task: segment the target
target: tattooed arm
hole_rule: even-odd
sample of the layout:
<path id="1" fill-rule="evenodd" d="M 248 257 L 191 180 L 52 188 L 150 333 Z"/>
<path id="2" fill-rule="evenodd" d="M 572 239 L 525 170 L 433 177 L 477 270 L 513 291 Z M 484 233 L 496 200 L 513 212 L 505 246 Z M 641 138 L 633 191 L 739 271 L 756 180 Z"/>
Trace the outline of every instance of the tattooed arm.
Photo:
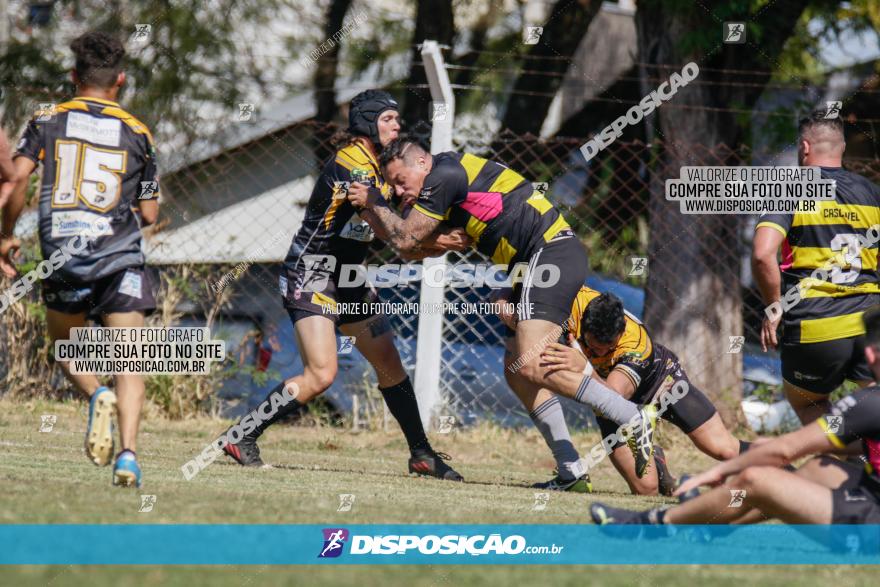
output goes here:
<path id="1" fill-rule="evenodd" d="M 429 217 L 416 210 L 405 219 L 398 216 L 389 208 L 381 203 L 373 207 L 364 209 L 360 214 L 362 218 L 372 226 L 380 226 L 382 230 L 388 237 L 386 241 L 403 254 L 412 254 L 421 252 L 423 247 L 430 249 L 436 244 L 435 230 L 439 227 L 440 221 Z"/>
<path id="2" fill-rule="evenodd" d="M 407 253 L 400 252 L 400 257 L 407 261 L 417 261 L 422 260 L 427 257 L 437 257 L 449 251 L 463 251 L 467 249 L 472 245 L 473 241 L 463 229 L 446 227 L 442 225 L 421 245 L 420 250 Z"/>

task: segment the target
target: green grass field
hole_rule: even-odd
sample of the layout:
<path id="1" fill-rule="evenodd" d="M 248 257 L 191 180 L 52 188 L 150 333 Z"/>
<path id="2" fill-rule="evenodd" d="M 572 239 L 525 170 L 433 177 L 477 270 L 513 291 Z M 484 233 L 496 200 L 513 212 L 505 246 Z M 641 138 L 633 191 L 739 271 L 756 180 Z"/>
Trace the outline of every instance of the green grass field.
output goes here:
<path id="1" fill-rule="evenodd" d="M 155 417 L 144 421 L 138 454 L 146 479 L 142 490 L 126 490 L 110 487 L 110 468 L 96 468 L 86 460 L 81 446 L 86 418 L 86 403 L 36 401 L 21 403 L 4 400 L 0 402 L 0 484 L 2 488 L 1 523 L 317 523 L 332 525 L 363 523 L 589 523 L 587 511 L 590 495 L 553 494 L 545 511 L 534 511 L 534 492 L 528 485 L 550 477 L 554 465 L 537 432 L 483 427 L 434 437 L 435 448 L 455 455 L 453 463 L 468 481 L 462 484 L 406 476 L 406 447 L 395 425 L 388 431 L 354 431 L 327 427 L 285 426 L 272 429 L 261 440 L 264 458 L 273 468 L 245 470 L 222 458 L 189 482 L 184 479 L 179 468 L 227 426 L 223 421 L 204 419 L 175 422 Z M 325 569 L 257 566 L 235 567 L 29 567 L 0 569 L 0 585 L 126 585 L 130 584 L 231 585 L 331 584 L 386 585 L 398 582 L 419 585 L 524 584 L 531 579 L 552 584 L 649 585 L 707 580 L 719 585 L 765 584 L 790 585 L 808 580 L 850 585 L 868 584 L 873 574 L 868 568 L 847 568 L 650 566 L 634 567 L 438 567 L 374 567 Z M 606 461 L 593 474 L 593 485 L 602 500 L 623 506 L 646 507 L 666 500 L 630 496 L 624 483 Z M 701 470 L 711 461 L 691 448 L 681 434 L 667 427 L 661 437 L 674 472 Z M 156 494 L 153 512 L 139 514 L 140 494 Z M 585 450 L 599 439 L 596 433 L 577 433 L 575 443 Z M 351 512 L 337 512 L 341 492 L 356 495 Z M 51 432 L 40 432 L 40 415 L 52 414 L 58 418 Z"/>

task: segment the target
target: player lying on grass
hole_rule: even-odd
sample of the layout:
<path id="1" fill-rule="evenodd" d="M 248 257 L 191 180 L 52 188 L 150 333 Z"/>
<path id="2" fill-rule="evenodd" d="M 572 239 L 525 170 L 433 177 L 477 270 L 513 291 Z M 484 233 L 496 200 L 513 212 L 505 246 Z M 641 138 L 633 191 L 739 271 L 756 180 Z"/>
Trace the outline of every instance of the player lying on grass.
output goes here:
<path id="1" fill-rule="evenodd" d="M 384 200 L 392 195 L 379 172 L 377 152 L 398 136 L 400 125 L 397 102 L 385 91 L 366 90 L 352 100 L 349 113 L 349 128 L 335 137 L 338 150 L 326 164 L 313 189 L 302 225 L 293 240 L 280 276 L 280 287 L 284 305 L 290 315 L 304 367 L 303 373 L 289 378 L 272 390 L 267 400 L 289 385 L 298 390 L 298 395 L 236 443 L 228 443 L 223 450 L 241 465 L 258 466 L 263 464 L 256 441 L 269 426 L 291 415 L 332 385 L 338 370 L 336 327 L 345 335 L 354 337 L 354 345 L 370 363 L 376 372 L 379 388 L 390 411 L 401 427 L 410 449 L 409 472 L 460 481 L 461 476 L 444 462 L 449 456 L 434 451 L 425 434 L 412 384 L 399 358 L 390 324 L 385 316 L 375 314 L 368 304 L 378 301 L 375 290 L 367 284 L 350 287 L 337 285 L 343 264 L 362 264 L 375 235 L 368 225 L 363 223 L 345 196 L 346 186 L 360 182 L 373 186 Z M 438 254 L 446 250 L 461 250 L 467 245 L 467 237 L 459 230 L 434 233 L 421 255 Z M 336 303 L 359 304 L 360 313 L 335 313 Z M 377 230 L 379 239 L 386 236 Z"/>
<path id="2" fill-rule="evenodd" d="M 571 304 L 587 276 L 588 262 L 584 247 L 563 217 L 546 198 L 518 173 L 498 163 L 465 153 L 445 152 L 433 156 L 414 140 L 395 140 L 385 147 L 380 159 L 384 176 L 400 197 L 416 199 L 412 212 L 405 219 L 389 208 L 379 189 L 361 185 L 353 186 L 348 197 L 374 229 L 387 234 L 391 246 L 405 253 L 418 252 L 442 222 L 465 229 L 477 250 L 491 257 L 494 263 L 507 265 L 510 272 L 520 262 L 529 264 L 522 281 L 514 288 L 513 302 L 521 302 L 515 332 L 516 359 L 507 368 L 533 384 L 544 387 L 593 407 L 619 424 L 630 426 L 634 430 L 632 448 L 640 470 L 644 471 L 653 456 L 652 436 L 657 414 L 652 408 L 641 409 L 587 374 L 561 370 L 551 371 L 541 365 L 540 354 L 547 344 L 558 339 L 571 310 Z M 540 412 L 546 396 L 537 396 L 528 410 Z"/>
<path id="3" fill-rule="evenodd" d="M 16 272 L 11 256 L 21 246 L 12 233 L 24 205 L 28 177 L 41 162 L 43 169 L 39 192 L 39 233 L 43 259 L 56 258 L 88 229 L 102 235 L 89 241 L 82 251 L 71 256 L 42 282 L 42 295 L 47 307 L 47 325 L 51 340 L 68 339 L 71 328 L 84 327 L 89 319 L 99 321 L 104 327 L 143 327 L 145 315 L 156 307 L 141 245 L 141 227 L 156 222 L 158 211 L 155 150 L 149 129 L 114 102 L 126 78 L 121 66 L 125 51 L 120 41 L 102 32 L 89 32 L 72 42 L 76 63 L 73 74 L 77 97 L 56 107 L 55 112 L 39 112 L 28 125 L 14 158 L 19 182 L 3 210 L 0 264 L 5 275 L 12 278 Z M 81 391 L 91 398 L 85 448 L 90 459 L 97 465 L 108 465 L 114 454 L 113 422 L 117 409 L 122 450 L 116 457 L 112 475 L 114 485 L 141 485 L 141 473 L 135 454 L 140 415 L 145 391 L 143 378 L 138 374 L 115 375 L 115 392 L 102 385 L 94 374 L 71 374 L 69 362 L 58 362 L 66 377 Z M 148 194 L 141 189 L 144 182 L 151 187 Z"/>
<path id="4" fill-rule="evenodd" d="M 818 202 L 816 211 L 762 215 L 754 233 L 752 258 L 753 274 L 766 304 L 779 308 L 778 315 L 764 317 L 761 338 L 764 350 L 781 346 L 782 375 L 786 397 L 803 423 L 812 422 L 829 408 L 829 395 L 847 379 L 863 387 L 872 383 L 872 376 L 864 359 L 861 312 L 880 302 L 877 244 L 862 249 L 858 236 L 865 236 L 871 227 L 880 223 L 880 188 L 865 178 L 841 167 L 845 147 L 843 118 L 828 118 L 824 109 L 799 122 L 798 159 L 801 166 L 821 166 L 821 178 L 836 180 L 835 200 Z M 781 303 L 800 286 L 806 288 L 799 300 L 792 304 Z M 815 272 L 824 267 L 829 268 L 824 278 L 810 278 Z M 781 321 L 784 325 L 781 340 L 777 340 L 777 329 Z M 777 261 L 777 251 L 782 251 L 781 263 Z"/>
<path id="5" fill-rule="evenodd" d="M 678 427 L 704 453 L 718 460 L 733 458 L 748 447 L 748 443 L 736 439 L 725 427 L 717 411 L 709 399 L 690 382 L 676 355 L 664 346 L 653 342 L 644 325 L 631 314 L 625 311 L 621 300 L 612 294 L 599 292 L 584 285 L 573 303 L 566 334 L 567 344 L 555 343 L 548 346 L 543 355 L 544 362 L 552 369 L 565 369 L 578 373 L 583 372 L 589 362 L 594 370 L 593 376 L 624 397 L 640 405 L 662 404 L 661 399 L 678 382 L 684 382 L 686 393 L 678 401 L 670 402 L 661 417 Z M 640 476 L 630 451 L 619 441 L 611 446 L 611 460 L 634 494 L 651 495 L 662 493 L 669 496 L 674 489 L 675 481 L 665 465 L 665 457 L 659 447 L 655 447 L 656 470 Z M 573 483 L 573 475 L 563 472 L 577 466 L 578 453 L 572 447 L 560 405 L 556 427 L 547 427 L 537 418 L 536 423 L 557 457 L 559 476 L 549 482 L 549 489 L 565 488 L 566 482 Z M 618 425 L 597 413 L 597 422 L 603 439 L 615 433 Z M 507 378 L 512 387 L 526 393 L 547 393 L 514 376 Z"/>
<path id="6" fill-rule="evenodd" d="M 702 524 L 755 523 L 774 518 L 792 524 L 880 524 L 880 386 L 862 389 L 836 402 L 825 415 L 796 431 L 755 446 L 745 453 L 686 481 L 675 493 L 685 495 L 701 485 L 715 488 L 668 510 L 658 509 L 636 512 L 594 503 L 591 507 L 592 519 L 599 524 Z M 866 332 L 865 357 L 874 376 L 880 376 L 880 306 L 864 313 Z M 861 454 L 863 467 L 824 454 Z M 807 455 L 816 455 L 794 472 L 779 468 Z M 729 507 L 733 499 L 742 500 L 741 507 Z"/>

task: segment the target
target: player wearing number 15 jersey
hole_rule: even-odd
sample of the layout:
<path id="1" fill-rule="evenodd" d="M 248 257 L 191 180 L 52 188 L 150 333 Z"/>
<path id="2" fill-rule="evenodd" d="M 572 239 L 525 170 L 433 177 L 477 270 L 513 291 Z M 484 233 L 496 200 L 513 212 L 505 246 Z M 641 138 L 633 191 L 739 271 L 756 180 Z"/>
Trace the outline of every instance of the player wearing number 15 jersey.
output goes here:
<path id="1" fill-rule="evenodd" d="M 880 188 L 866 179 L 841 167 L 845 147 L 843 123 L 837 118 L 825 118 L 825 111 L 820 111 L 801 121 L 799 131 L 799 164 L 806 166 L 819 166 L 822 178 L 836 181 L 836 199 L 818 202 L 815 210 L 790 214 L 769 214 L 762 216 L 757 226 L 753 247 L 754 275 L 765 302 L 769 304 L 782 300 L 781 360 L 786 395 L 803 423 L 813 421 L 830 407 L 826 397 L 846 379 L 866 385 L 874 379 L 864 359 L 862 313 L 880 302 L 877 242 L 868 235 L 871 228 L 880 224 Z M 765 317 L 762 332 L 763 348 L 777 346 L 776 328 L 781 318 Z M 786 293 L 799 286 L 802 290 L 800 300 L 793 304 L 786 301 Z M 781 260 L 777 266 L 776 254 L 781 246 Z"/>
<path id="2" fill-rule="evenodd" d="M 156 308 L 141 248 L 141 225 L 155 223 L 158 213 L 155 147 L 148 128 L 114 101 L 126 77 L 121 66 L 125 51 L 120 41 L 104 33 L 89 32 L 76 39 L 71 46 L 77 60 L 73 74 L 78 96 L 54 107 L 45 106 L 33 117 L 18 145 L 14 163 L 20 181 L 4 209 L 0 251 L 0 266 L 9 277 L 16 273 L 10 255 L 18 246 L 12 231 L 24 205 L 27 177 L 42 163 L 43 171 L 39 191 L 39 234 L 43 256 L 50 264 L 38 274 L 47 308 L 47 324 L 52 340 L 69 339 L 70 329 L 85 326 L 88 318 L 97 320 L 107 327 L 143 327 L 145 314 Z M 70 381 L 91 399 L 86 439 L 86 453 L 96 465 L 108 465 L 114 454 L 113 422 L 118 404 L 122 451 L 116 456 L 112 479 L 115 485 L 140 486 L 141 472 L 134 453 L 145 388 L 140 375 L 116 375 L 116 393 L 101 385 L 93 373 L 72 373 L 69 362 L 58 362 Z"/>

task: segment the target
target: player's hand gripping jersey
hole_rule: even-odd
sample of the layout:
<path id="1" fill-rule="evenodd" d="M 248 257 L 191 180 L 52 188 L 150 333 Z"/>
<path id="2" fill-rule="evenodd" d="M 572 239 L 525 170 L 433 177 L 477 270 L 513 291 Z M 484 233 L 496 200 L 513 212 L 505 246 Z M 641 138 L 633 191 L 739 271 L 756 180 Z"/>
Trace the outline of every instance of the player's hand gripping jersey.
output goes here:
<path id="1" fill-rule="evenodd" d="M 474 240 L 474 248 L 491 257 L 493 262 L 508 265 L 529 259 L 538 249 L 564 232 L 571 233 L 569 225 L 549 201 L 518 173 L 498 163 L 465 153 L 446 152 L 434 155 L 432 170 L 427 176 L 414 208 L 429 217 L 443 221 L 452 226 L 464 228 Z"/>
<path id="2" fill-rule="evenodd" d="M 869 228 L 880 223 L 880 188 L 861 176 L 841 168 L 822 168 L 821 178 L 836 180 L 836 198 L 832 201 L 818 201 L 814 212 L 797 212 L 793 214 L 768 214 L 761 217 L 757 227 L 767 226 L 776 229 L 784 235 L 780 268 L 783 276 L 782 295 L 799 284 L 807 286 L 800 301 L 784 313 L 783 320 L 783 341 L 789 343 L 815 343 L 856 336 L 864 333 L 861 317 L 863 310 L 879 303 L 878 243 L 862 249 L 857 235 L 865 236 Z M 823 267 L 830 269 L 828 280 L 810 279 L 811 272 Z"/>
<path id="3" fill-rule="evenodd" d="M 291 270 L 302 270 L 302 256 L 307 255 L 328 255 L 333 257 L 337 266 L 344 264 L 359 264 L 363 262 L 370 243 L 374 238 L 374 231 L 358 215 L 352 205 L 346 198 L 347 186 L 352 182 L 364 182 L 379 188 L 386 200 L 390 199 L 391 191 L 382 178 L 376 159 L 368 149 L 356 142 L 338 151 L 333 159 L 327 162 L 313 189 L 302 225 L 293 240 L 285 262 Z"/>
<path id="4" fill-rule="evenodd" d="M 391 190 L 380 174 L 377 161 L 369 149 L 355 142 L 338 151 L 333 159 L 327 162 L 313 189 L 303 223 L 293 240 L 281 272 L 279 284 L 285 307 L 294 321 L 314 315 L 324 315 L 341 324 L 355 322 L 368 318 L 374 314 L 367 305 L 378 300 L 374 289 L 366 284 L 350 287 L 342 287 L 337 284 L 343 264 L 362 264 L 374 235 L 372 228 L 362 220 L 346 197 L 347 185 L 355 181 L 368 183 L 379 189 L 386 200 L 391 199 Z M 357 313 L 336 314 L 337 303 L 357 304 L 360 309 Z"/>
<path id="5" fill-rule="evenodd" d="M 145 261 L 141 246 L 140 218 L 136 208 L 139 199 L 154 199 L 159 197 L 155 148 L 148 128 L 114 102 L 101 99 L 78 97 L 51 110 L 38 112 L 29 123 L 17 149 L 17 154 L 44 165 L 39 197 L 39 231 L 43 257 L 48 258 L 52 253 L 68 244 L 76 236 L 89 230 L 101 234 L 56 270 L 57 276 L 74 283 L 93 282 L 130 267 L 141 267 Z"/>

